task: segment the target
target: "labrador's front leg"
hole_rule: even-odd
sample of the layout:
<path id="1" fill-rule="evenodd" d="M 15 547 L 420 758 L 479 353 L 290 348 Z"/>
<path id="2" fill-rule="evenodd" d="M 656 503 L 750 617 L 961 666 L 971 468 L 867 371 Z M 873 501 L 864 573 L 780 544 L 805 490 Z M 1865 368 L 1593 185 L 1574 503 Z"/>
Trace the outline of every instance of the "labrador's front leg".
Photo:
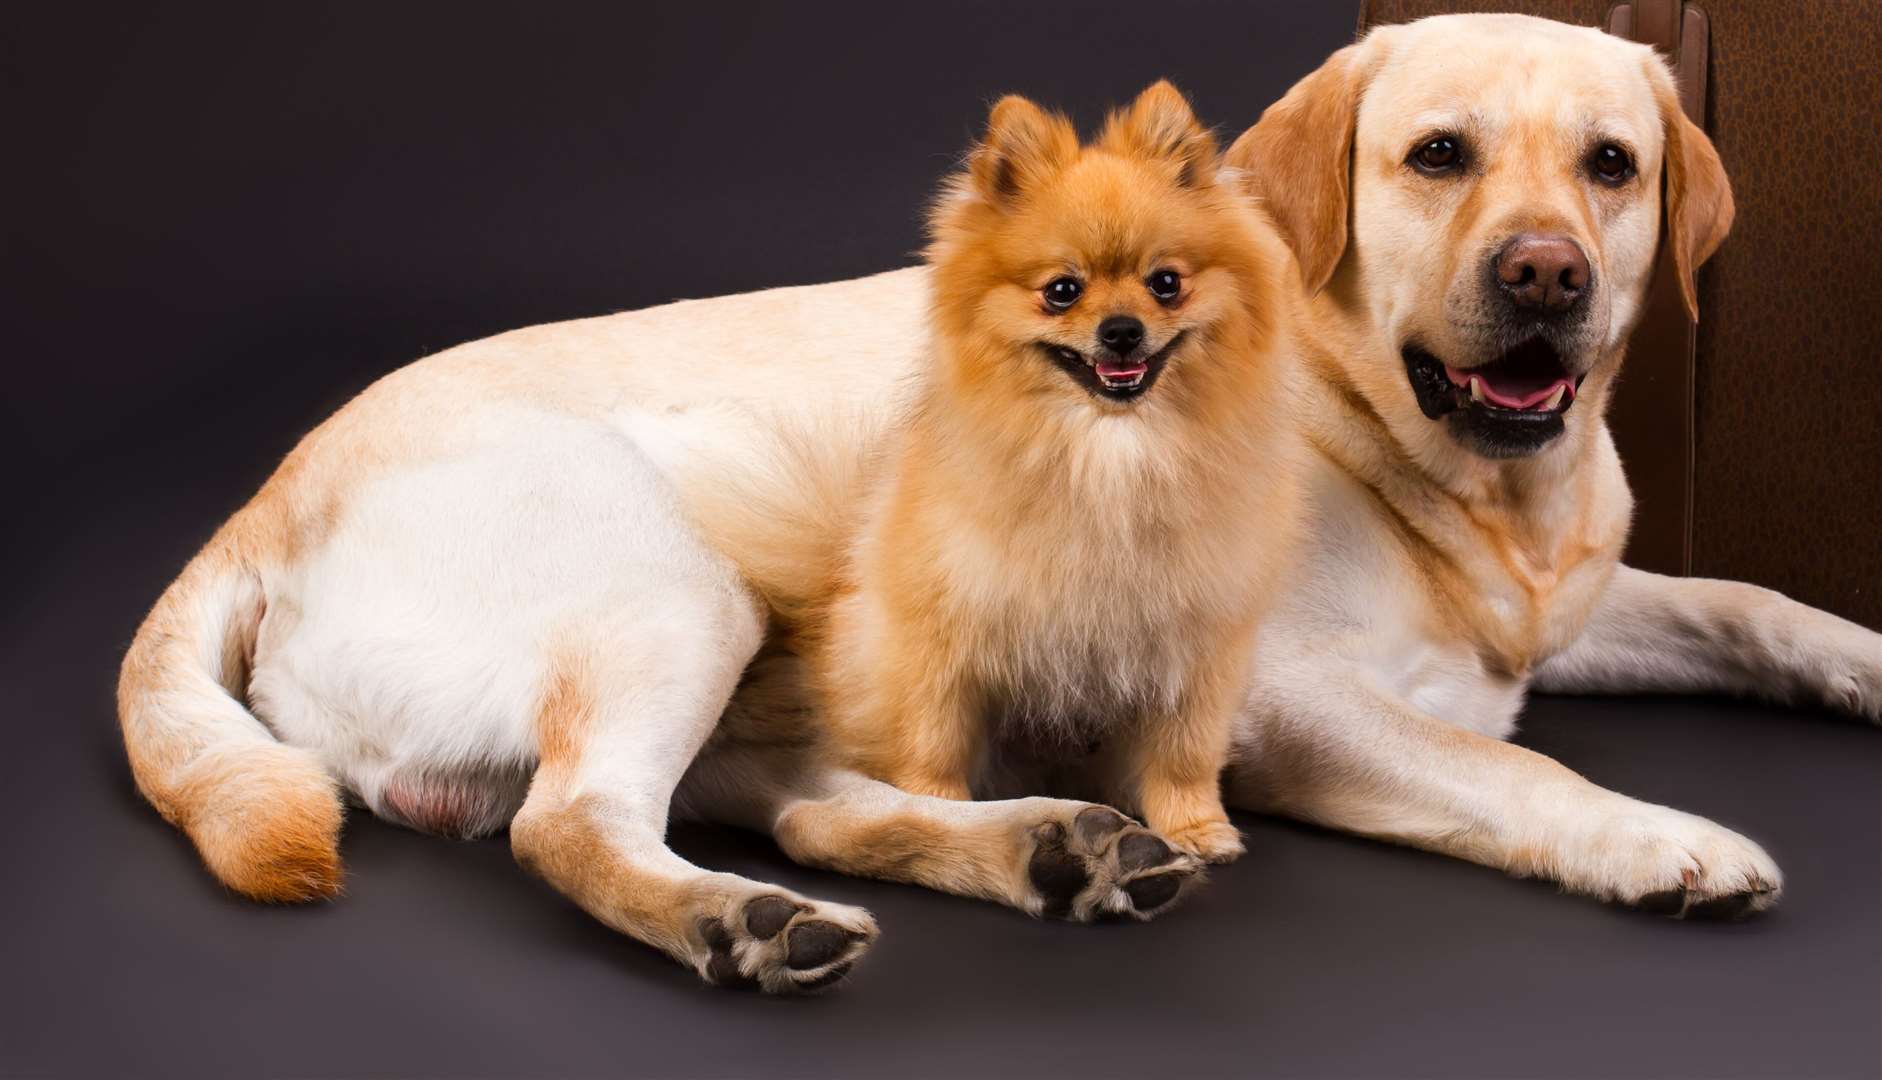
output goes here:
<path id="1" fill-rule="evenodd" d="M 1356 672 L 1333 669 L 1262 683 L 1239 736 L 1226 784 L 1232 806 L 1284 814 L 1322 825 L 1432 850 L 1498 868 L 1515 875 L 1553 879 L 1571 891 L 1674 915 L 1738 916 L 1767 908 L 1777 900 L 1783 882 L 1777 866 L 1756 843 L 1705 819 L 1603 789 L 1546 756 L 1446 724 L 1371 686 Z"/>
<path id="2" fill-rule="evenodd" d="M 1534 685 L 1539 691 L 1575 693 L 1722 692 L 1779 703 L 1822 706 L 1882 723 L 1882 635 L 1767 589 L 1737 582 L 1667 577 L 1623 566 L 1618 568 L 1585 629 L 1570 646 L 1540 667 Z"/>

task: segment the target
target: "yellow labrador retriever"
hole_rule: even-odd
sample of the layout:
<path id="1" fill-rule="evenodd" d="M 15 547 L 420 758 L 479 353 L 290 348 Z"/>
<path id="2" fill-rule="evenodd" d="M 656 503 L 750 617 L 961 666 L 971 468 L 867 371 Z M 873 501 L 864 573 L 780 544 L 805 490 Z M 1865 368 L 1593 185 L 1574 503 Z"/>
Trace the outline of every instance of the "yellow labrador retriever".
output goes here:
<path id="1" fill-rule="evenodd" d="M 1725 691 L 1882 717 L 1882 636 L 1755 586 L 1657 576 L 1618 565 L 1632 502 L 1603 416 L 1658 248 L 1671 252 L 1687 307 L 1697 315 L 1692 275 L 1726 236 L 1734 210 L 1726 177 L 1709 139 L 1680 113 L 1668 69 L 1645 45 L 1528 16 L 1441 16 L 1375 31 L 1296 85 L 1228 153 L 1296 252 L 1306 301 L 1304 425 L 1317 451 L 1317 518 L 1293 594 L 1267 623 L 1231 776 L 1232 802 L 1445 852 L 1595 896 L 1679 914 L 1740 914 L 1770 906 L 1783 887 L 1778 867 L 1753 841 L 1709 821 L 1602 789 L 1543 756 L 1506 743 L 1526 692 Z"/>
<path id="2" fill-rule="evenodd" d="M 860 468 L 925 358 L 926 270 L 917 269 L 522 330 L 450 350 L 385 378 L 309 436 L 165 593 L 133 642 L 118 687 L 121 722 L 139 786 L 231 888 L 265 900 L 305 900 L 336 892 L 342 796 L 423 831 L 475 836 L 509 826 L 516 855 L 608 924 L 662 950 L 713 982 L 810 991 L 839 981 L 876 934 L 868 913 L 689 864 L 664 846 L 669 814 L 754 827 L 806 864 L 917 883 L 1071 919 L 1161 912 L 1193 872 L 1158 838 L 1094 804 L 1042 796 L 973 803 L 910 795 L 825 762 L 792 656 L 762 648 L 766 618 L 725 555 L 684 511 L 701 458 L 749 460 L 758 482 L 780 470 Z M 1546 758 L 1503 742 L 1530 685 L 1572 691 L 1729 690 L 1882 717 L 1882 637 L 1751 586 L 1663 579 L 1617 567 L 1630 499 L 1601 415 L 1658 245 L 1672 249 L 1686 282 L 1727 231 L 1732 203 L 1716 154 L 1674 106 L 1671 77 L 1647 49 L 1592 31 L 1516 17 L 1449 17 L 1378 31 L 1303 80 L 1228 155 L 1297 256 L 1306 367 L 1293 408 L 1312 442 L 1313 522 L 1285 595 L 1264 626 L 1227 786 L 1233 803 L 1432 848 L 1598 896 L 1682 913 L 1755 911 L 1778 896 L 1779 870 L 1752 841 L 1708 821 L 1601 789 Z M 782 428 L 819 434 L 791 455 L 753 433 Z"/>

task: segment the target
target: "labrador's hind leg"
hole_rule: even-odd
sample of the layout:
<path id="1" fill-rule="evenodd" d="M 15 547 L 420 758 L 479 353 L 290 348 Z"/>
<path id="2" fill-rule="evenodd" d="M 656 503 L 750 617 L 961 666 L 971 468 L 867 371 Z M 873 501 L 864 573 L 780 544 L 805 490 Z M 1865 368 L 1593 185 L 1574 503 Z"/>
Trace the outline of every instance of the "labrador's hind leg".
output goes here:
<path id="1" fill-rule="evenodd" d="M 809 900 L 784 889 L 695 866 L 668 849 L 665 839 L 669 803 L 680 776 L 712 728 L 750 650 L 728 649 L 723 625 L 693 637 L 669 621 L 652 641 L 603 640 L 564 648 L 553 662 L 537 720 L 542 755 L 526 801 L 511 826 L 512 845 L 519 860 L 607 925 L 666 952 L 713 984 L 756 987 L 773 993 L 819 990 L 841 980 L 876 935 L 874 921 L 863 909 Z"/>
<path id="2" fill-rule="evenodd" d="M 877 934 L 870 915 L 858 908 L 815 901 L 774 886 L 696 867 L 670 850 L 664 838 L 675 787 L 719 721 L 741 673 L 764 637 L 765 617 L 727 562 L 698 541 L 658 481 L 643 476 L 616 501 L 634 513 L 606 519 L 607 556 L 583 561 L 597 576 L 581 594 L 584 602 L 544 631 L 545 670 L 534 722 L 539 761 L 526 797 L 510 826 L 516 858 L 605 924 L 665 952 L 713 984 L 757 987 L 773 993 L 819 990 L 841 980 Z M 637 457 L 610 458 L 605 480 L 621 484 L 639 465 Z M 578 504 L 594 533 L 593 505 L 603 502 L 590 493 Z"/>

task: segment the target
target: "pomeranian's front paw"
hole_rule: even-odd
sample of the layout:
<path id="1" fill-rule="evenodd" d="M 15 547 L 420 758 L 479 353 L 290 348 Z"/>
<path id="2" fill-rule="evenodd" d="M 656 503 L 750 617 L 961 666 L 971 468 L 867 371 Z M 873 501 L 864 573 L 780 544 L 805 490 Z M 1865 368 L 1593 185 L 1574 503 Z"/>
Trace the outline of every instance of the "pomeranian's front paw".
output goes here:
<path id="1" fill-rule="evenodd" d="M 1232 862 L 1246 852 L 1238 830 L 1226 820 L 1214 820 L 1196 823 L 1164 832 L 1165 838 L 1178 849 L 1210 863 L 1221 864 Z"/>
<path id="2" fill-rule="evenodd" d="M 1019 904 L 1025 911 L 1087 923 L 1106 915 L 1120 915 L 1145 921 L 1166 911 L 1202 877 L 1202 863 L 1196 857 L 1181 852 L 1115 809 L 1099 805 L 1063 804 L 1054 799 L 1048 803 L 1055 811 L 1048 820 L 1025 829 L 1031 848 L 1026 877 L 1034 895 Z"/>

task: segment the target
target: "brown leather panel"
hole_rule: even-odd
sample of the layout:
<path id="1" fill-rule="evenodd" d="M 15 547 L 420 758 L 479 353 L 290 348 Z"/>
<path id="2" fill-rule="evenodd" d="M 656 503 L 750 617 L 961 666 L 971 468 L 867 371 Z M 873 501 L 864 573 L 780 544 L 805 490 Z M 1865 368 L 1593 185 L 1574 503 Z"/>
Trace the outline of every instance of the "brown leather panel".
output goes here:
<path id="1" fill-rule="evenodd" d="M 1689 118 L 1702 127 L 1706 127 L 1709 121 L 1706 111 L 1710 91 L 1709 80 L 1710 20 L 1703 9 L 1691 3 L 1684 6 L 1681 39 L 1688 46 L 1681 51 L 1676 71 L 1683 109 Z"/>
<path id="2" fill-rule="evenodd" d="M 1680 295 L 1677 275 L 1671 256 L 1663 249 L 1657 261 L 1646 302 L 1632 337 L 1607 417 L 1636 501 L 1624 562 L 1657 573 L 1684 575 L 1690 573 L 1693 545 L 1696 442 L 1695 389 L 1695 332 Z"/>
<path id="3" fill-rule="evenodd" d="M 1882 23 L 1869 4 L 1827 0 L 1702 0 L 1710 38 L 1708 124 L 1733 183 L 1738 212 L 1733 234 L 1700 275 L 1692 412 L 1693 447 L 1691 573 L 1760 583 L 1872 627 L 1882 626 L 1882 358 L 1882 303 L 1867 294 L 1882 275 L 1882 183 L 1876 160 L 1882 121 Z M 1364 0 L 1360 28 L 1450 11 L 1522 11 L 1586 25 L 1604 24 L 1609 0 Z M 1637 339 L 1611 416 L 1624 449 L 1677 419 L 1650 409 L 1629 416 L 1627 400 L 1641 391 L 1647 342 Z M 1636 450 L 1627 454 L 1630 479 L 1641 499 L 1630 562 L 1650 531 L 1646 521 L 1661 510 L 1648 486 L 1649 460 Z M 1683 94 L 1702 91 L 1682 63 Z"/>
<path id="4" fill-rule="evenodd" d="M 1882 177 L 1878 177 L 1878 135 L 1882 133 L 1882 23 L 1873 4 L 1831 0 L 1704 0 L 1712 29 L 1711 100 L 1713 136 L 1733 184 L 1738 213 L 1734 229 L 1701 281 L 1693 573 L 1754 581 L 1875 628 L 1882 628 L 1882 343 L 1882 238 Z"/>
<path id="5" fill-rule="evenodd" d="M 1683 110 L 1689 119 L 1704 128 L 1706 121 L 1709 22 L 1702 7 L 1679 0 L 1623 0 L 1615 4 L 1607 16 L 1606 28 L 1609 33 L 1650 45 L 1673 61 Z"/>
<path id="6" fill-rule="evenodd" d="M 1665 56 L 1678 56 L 1680 50 L 1681 0 L 1632 0 L 1616 6 L 1627 8 L 1630 16 L 1627 21 L 1630 25 L 1626 36 L 1632 40 L 1651 45 Z M 1619 32 L 1611 13 L 1608 25 L 1611 32 Z"/>
<path id="7" fill-rule="evenodd" d="M 1671 253 L 1663 249 L 1659 255 L 1642 315 L 1632 337 L 1620 385 L 1609 414 L 1610 425 L 1634 490 L 1636 509 L 1625 558 L 1631 565 L 1661 573 L 1683 575 L 1691 572 L 1695 454 L 1695 328 L 1683 304 Z M 1688 118 L 1703 127 L 1708 43 L 1703 15 L 1695 21 L 1685 18 L 1698 12 L 1676 0 L 1630 0 L 1616 4 L 1607 17 L 1608 32 L 1650 45 L 1672 61 L 1680 77 L 1681 106 Z"/>
<path id="8" fill-rule="evenodd" d="M 1633 5 L 1629 3 L 1616 3 L 1607 16 L 1606 28 L 1607 32 L 1634 41 L 1634 20 Z"/>

